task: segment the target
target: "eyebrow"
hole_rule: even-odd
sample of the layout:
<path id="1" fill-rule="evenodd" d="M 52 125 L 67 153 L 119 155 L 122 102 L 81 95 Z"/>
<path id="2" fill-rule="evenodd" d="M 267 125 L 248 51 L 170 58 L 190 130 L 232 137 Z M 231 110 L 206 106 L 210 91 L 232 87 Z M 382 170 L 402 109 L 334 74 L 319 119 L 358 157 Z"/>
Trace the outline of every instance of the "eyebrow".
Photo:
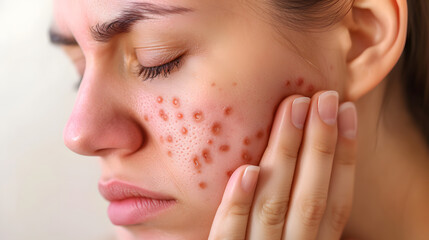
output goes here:
<path id="1" fill-rule="evenodd" d="M 193 11 L 192 9 L 183 7 L 157 5 L 152 3 L 142 2 L 132 2 L 130 5 L 123 9 L 119 16 L 111 21 L 103 23 L 99 23 L 89 28 L 93 39 L 99 42 L 109 42 L 114 37 L 120 34 L 130 32 L 131 28 L 136 22 L 144 20 L 152 19 L 156 16 L 165 16 L 173 14 L 181 14 Z M 72 37 L 66 36 L 57 32 L 51 28 L 49 31 L 50 42 L 56 45 L 78 45 L 77 41 Z"/>

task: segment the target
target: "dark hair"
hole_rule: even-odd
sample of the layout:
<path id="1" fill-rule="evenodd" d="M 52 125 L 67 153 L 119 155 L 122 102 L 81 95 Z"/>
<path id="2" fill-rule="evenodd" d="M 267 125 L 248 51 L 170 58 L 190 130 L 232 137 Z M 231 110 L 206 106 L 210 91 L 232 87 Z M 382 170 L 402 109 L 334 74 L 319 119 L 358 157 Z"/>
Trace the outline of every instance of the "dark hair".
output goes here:
<path id="1" fill-rule="evenodd" d="M 408 27 L 407 38 L 405 48 L 400 59 L 394 68 L 393 72 L 399 73 L 400 80 L 408 109 L 417 126 L 422 132 L 428 147 L 429 145 L 429 47 L 427 46 L 429 42 L 429 1 L 425 0 L 408 0 Z M 293 28 L 313 29 L 329 27 L 341 20 L 348 12 L 352 8 L 353 0 L 271 0 L 273 7 L 277 10 L 275 16 L 286 25 Z M 389 81 L 388 88 L 390 87 L 392 81 Z"/>

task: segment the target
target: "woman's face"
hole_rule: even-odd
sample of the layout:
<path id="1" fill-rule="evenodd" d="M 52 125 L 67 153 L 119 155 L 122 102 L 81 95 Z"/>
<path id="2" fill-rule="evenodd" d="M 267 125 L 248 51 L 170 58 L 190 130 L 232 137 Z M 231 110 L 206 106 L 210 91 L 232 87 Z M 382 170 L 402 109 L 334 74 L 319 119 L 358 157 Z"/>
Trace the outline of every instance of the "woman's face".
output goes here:
<path id="1" fill-rule="evenodd" d="M 311 35 L 284 29 L 280 35 L 262 1 L 193 0 L 131 1 L 57 0 L 55 6 L 55 18 L 53 30 L 67 38 L 74 38 L 78 44 L 65 47 L 83 77 L 73 111 L 64 132 L 65 144 L 78 154 L 99 156 L 102 169 L 101 184 L 116 181 L 126 182 L 154 192 L 166 195 L 176 200 L 176 204 L 157 214 L 139 221 L 125 216 L 119 217 L 108 211 L 114 225 L 121 225 L 120 230 L 123 235 L 153 239 L 202 239 L 206 238 L 230 174 L 239 166 L 245 164 L 258 164 L 266 146 L 274 113 L 279 102 L 287 96 L 296 93 L 309 96 L 321 89 L 338 89 L 337 83 L 325 80 L 333 76 L 332 63 L 318 45 L 311 41 Z M 124 23 L 116 22 L 108 28 L 104 23 L 123 20 L 123 15 L 128 21 Z"/>

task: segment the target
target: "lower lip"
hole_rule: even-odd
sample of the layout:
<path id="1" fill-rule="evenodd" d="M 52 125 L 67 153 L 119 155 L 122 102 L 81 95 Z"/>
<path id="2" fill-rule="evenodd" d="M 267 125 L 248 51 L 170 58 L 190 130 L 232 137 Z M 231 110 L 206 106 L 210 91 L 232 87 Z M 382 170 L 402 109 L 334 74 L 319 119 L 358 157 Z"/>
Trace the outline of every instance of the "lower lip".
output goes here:
<path id="1" fill-rule="evenodd" d="M 146 221 L 157 216 L 162 212 L 167 209 L 174 205 L 177 202 L 173 200 L 161 200 L 146 198 L 129 198 L 124 200 L 116 201 L 112 201 L 108 208 L 108 215 L 112 223 L 116 225 L 133 225 L 141 223 Z"/>

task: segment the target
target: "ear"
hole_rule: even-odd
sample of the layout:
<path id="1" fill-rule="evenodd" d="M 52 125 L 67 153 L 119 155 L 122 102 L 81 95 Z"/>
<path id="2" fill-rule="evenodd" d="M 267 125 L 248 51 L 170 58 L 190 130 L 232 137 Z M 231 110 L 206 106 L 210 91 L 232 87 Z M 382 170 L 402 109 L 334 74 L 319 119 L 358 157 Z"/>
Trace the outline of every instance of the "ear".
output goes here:
<path id="1" fill-rule="evenodd" d="M 393 68 L 402 54 L 406 39 L 407 23 L 408 14 L 406 0 L 355 0 L 351 11 L 344 21 L 349 34 L 349 38 L 350 43 L 346 57 L 348 77 L 348 81 L 344 93 L 347 100 L 355 101 L 376 87 L 389 73 Z"/>

